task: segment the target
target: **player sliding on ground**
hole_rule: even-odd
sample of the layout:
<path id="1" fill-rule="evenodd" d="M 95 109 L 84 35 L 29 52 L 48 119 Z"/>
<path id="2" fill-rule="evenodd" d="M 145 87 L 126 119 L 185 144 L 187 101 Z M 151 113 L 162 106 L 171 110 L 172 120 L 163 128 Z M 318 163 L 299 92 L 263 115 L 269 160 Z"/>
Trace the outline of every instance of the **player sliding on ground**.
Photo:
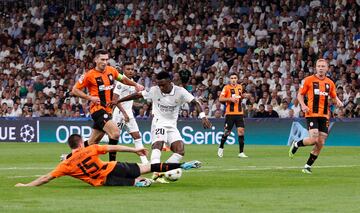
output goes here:
<path id="1" fill-rule="evenodd" d="M 329 63 L 324 59 L 319 59 L 316 63 L 316 74 L 315 74 L 304 79 L 304 83 L 301 89 L 300 89 L 297 97 L 305 114 L 309 131 L 309 137 L 299 141 L 293 141 L 289 151 L 289 157 L 293 158 L 294 155 L 300 146 L 310 146 L 314 145 L 307 162 L 301 172 L 312 174 L 311 167 L 319 155 L 322 148 L 328 135 L 329 120 L 330 116 L 329 97 L 330 96 L 332 101 L 339 107 L 343 106 L 342 102 L 338 98 L 336 94 L 336 87 L 332 80 L 326 77 L 326 74 L 329 69 Z M 304 99 L 305 94 L 307 97 L 307 104 L 305 104 Z"/>
<path id="2" fill-rule="evenodd" d="M 100 154 L 104 154 L 110 152 L 132 152 L 137 154 L 140 156 L 146 156 L 147 152 L 146 148 L 135 148 L 118 145 L 92 145 L 85 147 L 81 136 L 77 134 L 72 134 L 68 140 L 68 144 L 72 151 L 72 156 L 62 162 L 51 172 L 27 184 L 19 183 L 15 185 L 16 187 L 36 186 L 42 185 L 56 178 L 63 176 L 70 176 L 81 180 L 94 186 L 132 186 L 143 187 L 150 186 L 152 182 L 151 180 L 141 177 L 139 175 L 154 172 L 164 172 L 179 168 L 186 170 L 193 168 L 199 168 L 202 162 L 194 161 L 183 163 L 163 163 L 147 164 L 125 163 L 113 161 L 109 162 L 103 162 L 99 157 Z"/>
<path id="3" fill-rule="evenodd" d="M 203 113 L 199 102 L 195 100 L 194 96 L 185 89 L 175 85 L 171 82 L 169 73 L 165 72 L 161 72 L 157 74 L 157 86 L 151 87 L 149 91 L 144 91 L 138 92 L 120 99 L 119 101 L 113 104 L 119 105 L 122 102 L 143 97 L 152 102 L 152 110 L 153 116 L 151 130 L 152 144 L 151 163 L 153 164 L 160 163 L 161 152 L 164 143 L 167 143 L 173 153 L 166 162 L 169 163 L 179 163 L 183 157 L 185 152 L 183 140 L 177 128 L 177 121 L 180 107 L 185 103 L 191 103 L 195 105 L 196 110 L 199 114 L 204 128 L 210 128 L 212 125 L 206 117 L 204 111 Z M 166 181 L 160 177 L 160 178 L 155 174 L 154 178 L 157 182 L 161 182 L 165 183 Z"/>

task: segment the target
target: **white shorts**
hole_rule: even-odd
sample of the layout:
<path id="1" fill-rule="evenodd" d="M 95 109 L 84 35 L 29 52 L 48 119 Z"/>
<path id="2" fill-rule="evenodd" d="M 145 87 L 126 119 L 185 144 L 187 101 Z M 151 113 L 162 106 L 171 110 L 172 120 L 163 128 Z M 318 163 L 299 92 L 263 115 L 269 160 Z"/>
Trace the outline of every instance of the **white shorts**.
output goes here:
<path id="1" fill-rule="evenodd" d="M 151 132 L 151 134 L 152 144 L 158 141 L 163 141 L 170 147 L 173 142 L 178 141 L 183 141 L 183 139 L 179 131 L 176 127 L 168 127 L 152 125 Z"/>
<path id="2" fill-rule="evenodd" d="M 113 116 L 112 120 L 116 123 L 120 130 L 120 132 L 121 134 L 123 127 L 128 133 L 139 132 L 139 129 L 136 121 L 133 117 L 129 119 L 129 122 L 125 122 L 124 117 L 122 115 L 118 114 L 117 115 L 113 115 Z"/>

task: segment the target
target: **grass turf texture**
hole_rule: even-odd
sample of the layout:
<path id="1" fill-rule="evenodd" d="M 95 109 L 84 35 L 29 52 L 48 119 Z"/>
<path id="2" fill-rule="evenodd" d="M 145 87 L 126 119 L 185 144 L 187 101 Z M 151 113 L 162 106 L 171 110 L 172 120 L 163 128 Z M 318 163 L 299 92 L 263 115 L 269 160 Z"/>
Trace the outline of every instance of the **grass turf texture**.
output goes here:
<path id="1" fill-rule="evenodd" d="M 204 166 L 197 170 L 185 171 L 179 181 L 168 184 L 154 184 L 148 188 L 122 187 L 94 187 L 75 179 L 68 177 L 59 178 L 41 187 L 23 188 L 13 187 L 18 182 L 28 182 L 40 175 L 47 173 L 58 163 L 60 154 L 68 152 L 67 146 L 63 144 L 46 144 L 0 143 L 0 212 L 360 212 L 360 207 L 357 203 L 360 199 L 360 158 L 359 153 L 360 147 L 326 147 L 316 162 L 311 175 L 301 173 L 301 168 L 305 163 L 308 157 L 310 148 L 300 148 L 294 159 L 288 159 L 288 146 L 246 146 L 246 152 L 248 159 L 237 159 L 238 146 L 225 146 L 224 158 L 220 159 L 216 155 L 218 147 L 211 145 L 186 145 L 186 160 L 201 160 Z M 118 153 L 118 160 L 132 162 L 139 161 L 138 157 L 133 154 L 125 153 Z M 162 160 L 166 160 L 170 153 L 163 153 Z M 103 159 L 107 160 L 108 156 L 104 155 Z"/>

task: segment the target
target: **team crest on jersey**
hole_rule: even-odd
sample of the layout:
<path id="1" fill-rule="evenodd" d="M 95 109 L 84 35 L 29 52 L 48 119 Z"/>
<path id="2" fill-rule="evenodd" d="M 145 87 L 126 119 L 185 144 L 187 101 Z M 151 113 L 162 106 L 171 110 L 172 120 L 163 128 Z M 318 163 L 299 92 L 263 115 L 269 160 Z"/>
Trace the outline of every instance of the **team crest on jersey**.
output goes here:
<path id="1" fill-rule="evenodd" d="M 117 86 L 117 89 L 121 89 L 121 85 L 119 83 Z"/>
<path id="2" fill-rule="evenodd" d="M 325 85 L 326 89 L 329 89 L 330 85 L 328 84 Z"/>
<path id="3" fill-rule="evenodd" d="M 110 81 L 113 81 L 113 77 L 114 76 L 110 75 L 109 76 Z"/>

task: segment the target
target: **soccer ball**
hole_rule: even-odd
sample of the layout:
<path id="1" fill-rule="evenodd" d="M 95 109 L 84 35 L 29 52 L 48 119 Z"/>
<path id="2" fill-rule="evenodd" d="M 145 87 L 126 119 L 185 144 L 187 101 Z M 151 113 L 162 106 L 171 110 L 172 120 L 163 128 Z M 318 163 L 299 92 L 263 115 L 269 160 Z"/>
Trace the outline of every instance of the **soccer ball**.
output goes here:
<path id="1" fill-rule="evenodd" d="M 177 169 L 176 169 L 165 172 L 165 174 L 164 174 L 166 179 L 170 181 L 176 181 L 181 178 L 182 174 L 182 170 L 179 168 Z"/>
<path id="2" fill-rule="evenodd" d="M 32 141 L 35 137 L 35 129 L 31 126 L 27 124 L 23 126 L 22 126 L 20 130 L 20 135 L 21 139 L 25 142 L 32 142 Z"/>

